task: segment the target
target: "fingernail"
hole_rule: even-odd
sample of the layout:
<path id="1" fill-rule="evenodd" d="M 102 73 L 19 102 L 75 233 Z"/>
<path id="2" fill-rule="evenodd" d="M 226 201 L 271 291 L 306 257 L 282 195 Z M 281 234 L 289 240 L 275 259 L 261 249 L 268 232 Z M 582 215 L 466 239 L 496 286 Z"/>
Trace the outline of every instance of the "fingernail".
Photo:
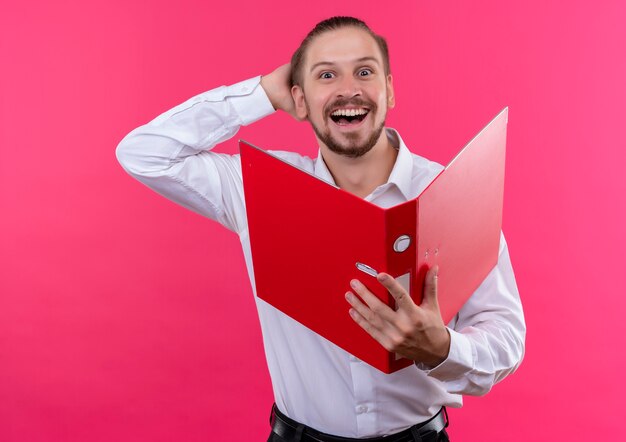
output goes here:
<path id="1" fill-rule="evenodd" d="M 353 279 L 350 283 L 350 286 L 355 289 L 358 287 L 358 281 L 354 280 Z"/>
<path id="2" fill-rule="evenodd" d="M 345 299 L 348 301 L 351 301 L 352 300 L 352 296 L 351 292 L 347 292 L 345 295 Z"/>
<path id="3" fill-rule="evenodd" d="M 380 274 L 378 275 L 379 281 L 384 282 L 388 280 L 389 276 L 386 274 Z"/>

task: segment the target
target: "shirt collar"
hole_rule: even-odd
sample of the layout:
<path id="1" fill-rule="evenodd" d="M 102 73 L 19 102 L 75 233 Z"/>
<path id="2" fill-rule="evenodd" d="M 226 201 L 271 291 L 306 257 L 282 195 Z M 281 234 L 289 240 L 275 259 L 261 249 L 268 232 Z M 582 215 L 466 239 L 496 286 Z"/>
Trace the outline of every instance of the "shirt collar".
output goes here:
<path id="1" fill-rule="evenodd" d="M 391 128 L 387 128 L 386 131 L 388 137 L 393 146 L 398 149 L 398 155 L 396 161 L 387 182 L 396 185 L 407 201 L 411 198 L 412 193 L 411 193 L 413 170 L 413 156 L 396 130 Z"/>
<path id="2" fill-rule="evenodd" d="M 400 191 L 406 200 L 411 199 L 411 192 L 413 161 L 412 155 L 397 131 L 391 128 L 386 128 L 386 134 L 391 143 L 398 151 L 398 155 L 395 163 L 387 182 L 389 184 L 394 184 Z M 336 186 L 336 184 L 321 155 L 321 151 L 318 151 L 318 156 L 315 162 L 314 174 L 318 177 Z"/>
<path id="3" fill-rule="evenodd" d="M 314 174 L 319 178 L 326 181 L 335 186 L 337 186 L 332 175 L 326 165 L 321 153 L 321 149 L 318 150 L 318 154 L 317 158 L 315 162 Z"/>

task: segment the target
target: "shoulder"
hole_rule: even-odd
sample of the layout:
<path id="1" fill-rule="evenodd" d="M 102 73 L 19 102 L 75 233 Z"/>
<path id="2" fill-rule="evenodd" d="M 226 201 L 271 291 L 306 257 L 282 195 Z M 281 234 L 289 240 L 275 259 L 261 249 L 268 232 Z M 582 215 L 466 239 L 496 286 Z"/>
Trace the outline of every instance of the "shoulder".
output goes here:
<path id="1" fill-rule="evenodd" d="M 413 167 L 413 173 L 414 177 L 421 174 L 427 175 L 434 175 L 433 178 L 443 170 L 444 166 L 437 162 L 428 159 L 412 152 L 411 151 L 411 156 Z"/>
<path id="2" fill-rule="evenodd" d="M 411 152 L 412 166 L 411 187 L 413 191 L 413 196 L 415 197 L 422 193 L 428 186 L 443 170 L 444 166 L 436 162 L 427 159 L 421 156 Z"/>
<path id="3" fill-rule="evenodd" d="M 402 139 L 399 133 L 395 129 L 387 128 L 387 134 L 391 142 L 399 151 L 398 157 L 395 170 L 396 174 L 395 177 L 408 192 L 410 197 L 415 197 L 421 193 L 441 172 L 445 168 L 440 164 L 426 158 L 411 151 Z M 410 183 L 406 182 L 410 180 Z"/>
<path id="4" fill-rule="evenodd" d="M 307 156 L 302 155 L 296 152 L 285 151 L 281 151 L 269 150 L 268 152 L 274 156 L 298 168 L 310 173 L 314 173 L 315 160 Z"/>
<path id="5" fill-rule="evenodd" d="M 407 146 L 397 130 L 392 128 L 386 128 L 387 135 L 392 144 L 400 151 L 399 160 L 403 162 L 411 162 L 414 177 L 420 176 L 425 177 L 430 175 L 434 175 L 433 178 L 444 169 L 444 166 L 428 159 L 415 153 Z"/>

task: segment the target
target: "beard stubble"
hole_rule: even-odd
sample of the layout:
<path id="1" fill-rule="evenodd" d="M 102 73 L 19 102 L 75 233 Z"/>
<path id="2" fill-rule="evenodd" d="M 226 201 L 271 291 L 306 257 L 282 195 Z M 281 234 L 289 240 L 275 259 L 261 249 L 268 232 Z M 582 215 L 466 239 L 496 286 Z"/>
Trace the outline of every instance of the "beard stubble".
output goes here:
<path id="1" fill-rule="evenodd" d="M 348 140 L 347 144 L 341 144 L 330 132 L 327 127 L 325 131 L 318 127 L 309 119 L 311 125 L 319 140 L 325 144 L 331 151 L 337 154 L 351 158 L 358 158 L 364 155 L 372 149 L 380 137 L 385 125 L 385 118 L 379 126 L 375 127 L 369 136 L 362 143 L 358 144 L 359 134 L 355 133 L 346 133 L 345 136 Z M 374 102 L 364 100 L 360 98 L 354 99 L 338 99 L 326 106 L 323 113 L 324 121 L 328 121 L 332 108 L 341 107 L 350 105 L 366 107 L 369 109 L 368 115 L 377 113 L 378 107 Z M 309 116 L 311 113 L 305 98 L 305 103 Z"/>

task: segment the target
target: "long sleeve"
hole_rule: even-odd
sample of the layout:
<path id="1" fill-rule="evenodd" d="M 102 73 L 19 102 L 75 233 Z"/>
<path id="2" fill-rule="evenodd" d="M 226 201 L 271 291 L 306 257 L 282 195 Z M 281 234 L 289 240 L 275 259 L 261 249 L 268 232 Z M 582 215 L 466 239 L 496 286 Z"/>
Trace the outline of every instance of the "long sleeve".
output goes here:
<path id="1" fill-rule="evenodd" d="M 235 135 L 241 126 L 250 124 L 275 111 L 260 84 L 260 76 L 228 87 L 223 86 L 196 96 L 157 117 L 152 121 L 130 132 L 118 145 L 116 153 L 119 162 L 129 174 L 157 192 L 179 204 L 209 218 L 214 219 L 231 230 L 240 232 L 245 225 L 245 215 L 241 181 L 241 169 L 238 155 L 229 155 L 210 152 L 211 148 Z"/>
<path id="2" fill-rule="evenodd" d="M 430 376 L 443 382 L 447 391 L 453 393 L 471 395 L 482 395 L 487 393 L 494 385 L 516 369 L 523 359 L 526 328 L 522 307 L 505 239 L 501 235 L 498 263 L 448 326 L 451 337 L 450 351 L 447 359 L 435 368 L 424 371 Z"/>
<path id="3" fill-rule="evenodd" d="M 461 394 L 482 395 L 518 366 L 523 356 L 525 331 L 524 319 L 506 244 L 502 236 L 498 264 L 449 325 L 451 346 L 448 358 L 434 369 L 406 369 L 387 375 L 357 359 L 261 300 L 257 304 L 276 404 L 291 417 L 328 433 L 358 437 L 388 434 L 427 419 L 441 406 L 461 406 Z M 221 87 L 194 97 L 128 134 L 117 147 L 117 157 L 127 172 L 160 194 L 239 233 L 246 263 L 254 287 L 250 239 L 247 233 L 240 159 L 238 155 L 217 154 L 209 149 L 234 136 L 239 128 L 275 112 L 257 77 L 228 87 Z M 386 207 L 406 201 L 406 194 L 418 195 L 441 168 L 427 165 L 426 160 L 411 154 L 397 135 L 400 151 L 389 182 L 380 187 L 370 202 Z M 292 152 L 280 152 L 281 158 L 323 179 L 330 175 L 323 161 L 316 161 Z M 320 382 L 320 373 L 324 374 L 324 382 Z"/>

